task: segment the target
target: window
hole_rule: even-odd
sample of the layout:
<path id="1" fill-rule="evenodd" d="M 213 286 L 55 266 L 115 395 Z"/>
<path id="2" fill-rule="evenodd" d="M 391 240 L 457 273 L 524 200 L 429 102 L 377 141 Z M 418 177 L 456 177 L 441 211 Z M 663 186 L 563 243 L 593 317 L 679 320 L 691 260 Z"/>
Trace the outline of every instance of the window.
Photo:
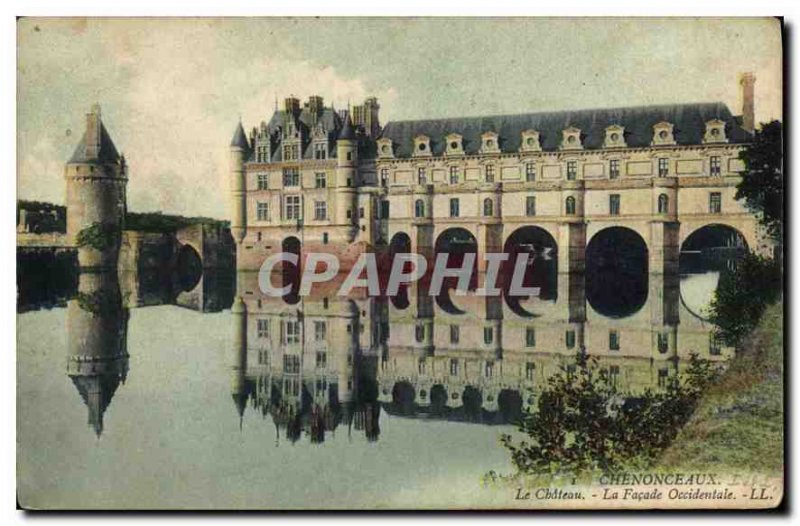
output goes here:
<path id="1" fill-rule="evenodd" d="M 665 214 L 669 212 L 669 200 L 667 194 L 660 194 L 658 198 L 658 214 Z"/>
<path id="2" fill-rule="evenodd" d="M 425 205 L 423 199 L 419 199 L 415 201 L 415 217 L 419 218 L 425 216 Z"/>
<path id="3" fill-rule="evenodd" d="M 270 325 L 268 319 L 257 319 L 257 337 L 261 339 L 269 339 L 270 335 Z"/>
<path id="4" fill-rule="evenodd" d="M 318 341 L 323 341 L 326 339 L 327 325 L 325 321 L 315 321 L 314 323 L 315 337 L 315 341 L 320 342 Z"/>
<path id="5" fill-rule="evenodd" d="M 455 376 L 458 375 L 458 360 L 456 359 L 451 359 L 449 363 L 449 371 L 451 376 Z"/>
<path id="6" fill-rule="evenodd" d="M 609 331 L 609 350 L 616 351 L 620 350 L 619 334 L 618 330 L 613 329 Z"/>
<path id="7" fill-rule="evenodd" d="M 451 198 L 449 202 L 449 205 L 450 217 L 459 217 L 459 199 L 457 198 Z"/>
<path id="8" fill-rule="evenodd" d="M 293 355 L 283 355 L 283 367 L 284 373 L 291 374 L 298 374 L 300 369 L 300 363 L 299 356 Z"/>
<path id="9" fill-rule="evenodd" d="M 574 348 L 576 343 L 576 335 L 574 330 L 567 330 L 565 334 L 565 343 L 567 348 L 570 349 Z"/>
<path id="10" fill-rule="evenodd" d="M 658 374 L 657 383 L 658 387 L 662 388 L 666 387 L 669 376 L 669 370 L 666 368 L 662 368 L 658 370 Z"/>
<path id="11" fill-rule="evenodd" d="M 299 168 L 283 168 L 283 186 L 290 187 L 299 186 Z"/>
<path id="12" fill-rule="evenodd" d="M 362 220 L 365 216 L 365 211 L 364 207 L 359 207 L 359 218 L 362 218 Z"/>
<path id="13" fill-rule="evenodd" d="M 617 159 L 613 159 L 609 161 L 609 175 L 611 179 L 615 179 L 619 177 L 620 173 L 620 161 Z"/>
<path id="14" fill-rule="evenodd" d="M 611 365 L 608 369 L 608 374 L 610 382 L 612 386 L 616 386 L 617 384 L 620 370 L 618 365 Z"/>
<path id="15" fill-rule="evenodd" d="M 416 325 L 415 328 L 415 338 L 418 343 L 422 343 L 424 341 L 425 333 L 425 329 L 424 325 Z"/>
<path id="16" fill-rule="evenodd" d="M 256 150 L 256 162 L 260 163 L 269 161 L 269 151 L 267 146 L 258 146 Z"/>
<path id="17" fill-rule="evenodd" d="M 526 196 L 526 216 L 536 216 L 536 201 L 535 196 Z"/>
<path id="18" fill-rule="evenodd" d="M 449 169 L 449 180 L 450 184 L 458 184 L 459 180 L 459 174 L 458 167 L 456 166 L 450 166 Z"/>
<path id="19" fill-rule="evenodd" d="M 314 152 L 315 156 L 316 157 L 313 158 L 322 160 L 326 159 L 327 155 L 327 145 L 323 143 L 324 144 L 317 144 L 316 143 Z"/>
<path id="20" fill-rule="evenodd" d="M 315 188 L 326 188 L 327 184 L 326 185 L 327 182 L 326 173 L 322 172 L 320 173 L 316 173 L 315 176 Z"/>
<path id="21" fill-rule="evenodd" d="M 526 346 L 529 347 L 535 347 L 536 345 L 536 338 L 535 329 L 530 327 L 529 327 L 527 328 L 526 329 Z"/>
<path id="22" fill-rule="evenodd" d="M 710 159 L 710 176 L 721 176 L 721 161 L 719 156 L 712 156 Z"/>
<path id="23" fill-rule="evenodd" d="M 620 215 L 620 194 L 609 194 L 609 215 Z"/>
<path id="24" fill-rule="evenodd" d="M 389 219 L 390 215 L 390 202 L 386 200 L 382 200 L 384 201 L 381 201 L 381 214 L 380 214 L 382 219 Z"/>
<path id="25" fill-rule="evenodd" d="M 327 216 L 327 203 L 324 201 L 315 201 L 314 206 L 314 216 L 315 220 L 319 221 L 326 220 Z"/>
<path id="26" fill-rule="evenodd" d="M 260 190 L 264 190 L 268 189 L 268 174 L 266 173 L 261 173 L 257 174 L 257 189 Z"/>
<path id="27" fill-rule="evenodd" d="M 576 202 L 574 197 L 568 196 L 565 201 L 565 215 L 576 215 Z"/>
<path id="28" fill-rule="evenodd" d="M 484 337 L 484 343 L 488 345 L 488 344 L 492 344 L 494 339 L 494 334 L 493 327 L 484 327 L 483 335 Z"/>
<path id="29" fill-rule="evenodd" d="M 284 344 L 291 344 L 298 343 L 300 339 L 300 325 L 299 321 L 284 321 Z"/>
<path id="30" fill-rule="evenodd" d="M 455 344 L 459 343 L 460 337 L 460 327 L 457 325 L 450 325 L 450 342 L 454 344 Z"/>
<path id="31" fill-rule="evenodd" d="M 718 356 L 721 354 L 722 346 L 722 342 L 720 338 L 717 333 L 713 332 L 709 336 L 709 354 L 713 356 Z"/>
<path id="32" fill-rule="evenodd" d="M 327 245 L 329 241 L 329 236 L 328 232 L 323 232 L 322 238 L 323 244 Z"/>
<path id="33" fill-rule="evenodd" d="M 488 217 L 493 215 L 493 200 L 490 198 L 486 198 L 483 203 L 483 215 Z"/>
<path id="34" fill-rule="evenodd" d="M 577 161 L 567 161 L 567 180 L 572 181 L 576 179 L 577 175 Z"/>
<path id="35" fill-rule="evenodd" d="M 525 376 L 526 380 L 532 380 L 534 376 L 535 372 L 535 363 L 531 362 L 527 362 L 525 366 Z"/>
<path id="36" fill-rule="evenodd" d="M 381 184 L 382 186 L 386 186 L 388 185 L 389 175 L 389 169 L 387 168 L 381 168 L 380 173 L 381 180 Z"/>
<path id="37" fill-rule="evenodd" d="M 290 161 L 297 160 L 299 156 L 298 154 L 299 150 L 299 146 L 295 144 L 296 145 L 284 145 L 283 150 L 283 161 Z"/>
<path id="38" fill-rule="evenodd" d="M 290 195 L 285 197 L 285 203 L 284 218 L 288 220 L 297 220 L 301 219 L 300 196 L 293 195 L 295 196 Z"/>
<path id="39" fill-rule="evenodd" d="M 420 167 L 419 169 L 418 167 L 418 184 L 422 185 L 427 184 L 427 181 L 426 170 L 424 167 Z"/>
<path id="40" fill-rule="evenodd" d="M 721 213 L 721 192 L 711 192 L 709 195 L 709 213 L 716 214 Z"/>
<path id="41" fill-rule="evenodd" d="M 485 167 L 485 181 L 488 182 L 494 182 L 495 174 L 495 168 L 494 164 L 487 164 Z"/>
<path id="42" fill-rule="evenodd" d="M 489 361 L 485 361 L 484 372 L 484 376 L 487 378 L 491 378 L 493 375 L 493 369 L 494 363 Z"/>
<path id="43" fill-rule="evenodd" d="M 669 163 L 668 158 L 658 158 L 658 173 L 659 177 L 666 177 L 669 172 Z"/>
<path id="44" fill-rule="evenodd" d="M 526 182 L 530 182 L 535 181 L 536 175 L 536 165 L 532 162 L 528 162 L 525 166 L 525 170 Z"/>
<path id="45" fill-rule="evenodd" d="M 347 152 L 346 153 L 346 160 L 348 161 L 352 161 L 352 153 L 354 152 L 349 151 Z"/>
<path id="46" fill-rule="evenodd" d="M 426 372 L 426 363 L 424 358 L 423 358 L 418 361 L 418 374 L 425 374 Z"/>
<path id="47" fill-rule="evenodd" d="M 664 354 L 668 352 L 669 345 L 668 340 L 668 333 L 658 333 L 657 345 L 659 353 Z"/>
<path id="48" fill-rule="evenodd" d="M 257 202 L 256 208 L 257 216 L 257 221 L 269 221 L 269 202 Z"/>

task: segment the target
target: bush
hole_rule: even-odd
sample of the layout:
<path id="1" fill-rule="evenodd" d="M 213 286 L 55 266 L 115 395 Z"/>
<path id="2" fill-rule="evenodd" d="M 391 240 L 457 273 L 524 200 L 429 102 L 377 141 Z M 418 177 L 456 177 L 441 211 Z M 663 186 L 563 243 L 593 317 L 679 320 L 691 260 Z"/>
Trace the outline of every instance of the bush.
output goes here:
<path id="1" fill-rule="evenodd" d="M 535 406 L 525 411 L 517 427 L 530 439 L 516 444 L 510 435 L 502 435 L 501 442 L 511 453 L 513 463 L 519 472 L 529 475 L 578 475 L 588 472 L 600 471 L 605 473 L 617 471 L 635 459 L 650 461 L 671 442 L 692 414 L 705 386 L 716 377 L 717 371 L 710 363 L 693 355 L 689 367 L 682 378 L 676 375 L 670 377 L 665 390 L 657 392 L 647 390 L 639 397 L 625 399 L 618 391 L 613 381 L 598 365 L 595 359 L 580 351 L 575 359 L 575 371 L 562 367 L 561 372 L 549 378 L 548 383 L 539 396 Z"/>
<path id="2" fill-rule="evenodd" d="M 131 230 L 156 233 L 173 233 L 178 230 L 187 226 L 200 223 L 214 225 L 228 226 L 229 222 L 206 217 L 187 217 L 176 215 L 170 215 L 159 212 L 152 212 L 138 213 L 130 212 L 126 214 L 125 225 L 126 230 Z"/>
<path id="3" fill-rule="evenodd" d="M 743 259 L 739 260 L 734 268 L 726 270 L 721 274 L 714 298 L 710 307 L 710 321 L 718 327 L 717 332 L 722 341 L 727 345 L 733 346 L 754 329 L 767 306 L 777 301 L 781 294 L 782 282 L 782 271 L 779 263 L 774 260 L 748 253 Z"/>
<path id="4" fill-rule="evenodd" d="M 118 242 L 120 235 L 120 230 L 116 225 L 105 223 L 93 223 L 93 224 L 81 230 L 78 234 L 76 240 L 79 247 L 90 247 L 95 249 L 101 251 L 114 247 Z"/>

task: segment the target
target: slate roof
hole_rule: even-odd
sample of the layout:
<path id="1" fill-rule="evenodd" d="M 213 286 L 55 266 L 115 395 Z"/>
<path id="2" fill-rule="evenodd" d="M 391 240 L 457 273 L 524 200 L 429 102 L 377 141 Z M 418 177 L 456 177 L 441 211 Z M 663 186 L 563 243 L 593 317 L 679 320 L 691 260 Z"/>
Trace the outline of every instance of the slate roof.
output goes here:
<path id="1" fill-rule="evenodd" d="M 121 160 L 119 154 L 105 127 L 101 121 L 100 126 L 100 148 L 97 157 L 93 158 L 88 157 L 86 153 L 86 147 L 87 137 L 85 131 L 82 137 L 69 161 L 71 163 L 102 162 L 100 163 L 117 163 Z"/>
<path id="2" fill-rule="evenodd" d="M 325 107 L 317 117 L 317 123 L 321 124 L 327 132 L 328 140 L 336 140 L 343 121 L 333 108 L 329 107 Z M 296 122 L 298 128 L 302 129 L 305 137 L 309 138 L 313 127 L 313 119 L 311 111 L 305 106 L 297 117 Z M 286 111 L 282 110 L 276 110 L 267 124 L 267 129 L 270 135 L 278 134 L 280 130 L 284 127 L 287 117 Z M 309 145 L 304 143 L 305 150 L 302 157 L 305 160 L 311 160 L 314 156 L 313 148 L 307 147 Z M 278 147 L 272 153 L 271 162 L 279 162 L 282 160 L 282 149 Z M 335 148 L 332 147 L 331 158 L 335 157 Z"/>
<path id="3" fill-rule="evenodd" d="M 747 142 L 752 137 L 743 128 L 724 103 L 717 102 L 582 110 L 427 120 L 413 120 L 390 122 L 386 125 L 381 136 L 392 140 L 396 157 L 411 157 L 414 137 L 425 134 L 431 141 L 431 151 L 433 155 L 442 155 L 446 146 L 445 136 L 455 132 L 463 137 L 463 149 L 467 155 L 477 154 L 481 145 L 481 134 L 490 131 L 498 133 L 500 149 L 504 153 L 518 152 L 521 142 L 521 132 L 530 129 L 540 132 L 540 144 L 544 151 L 559 151 L 563 130 L 571 126 L 580 128 L 583 149 L 597 149 L 603 147 L 606 127 L 616 124 L 625 127 L 625 139 L 628 147 L 643 147 L 651 144 L 653 133 L 653 125 L 663 121 L 672 123 L 675 141 L 679 144 L 702 144 L 706 122 L 713 119 L 720 119 L 726 123 L 726 136 L 731 143 Z"/>
<path id="4" fill-rule="evenodd" d="M 356 139 L 356 134 L 352 124 L 349 113 L 346 118 L 343 126 L 338 136 L 338 139 L 351 140 Z"/>
<path id="5" fill-rule="evenodd" d="M 250 147 L 244 130 L 241 121 L 238 124 L 231 142 L 231 146 L 241 147 L 246 150 Z"/>

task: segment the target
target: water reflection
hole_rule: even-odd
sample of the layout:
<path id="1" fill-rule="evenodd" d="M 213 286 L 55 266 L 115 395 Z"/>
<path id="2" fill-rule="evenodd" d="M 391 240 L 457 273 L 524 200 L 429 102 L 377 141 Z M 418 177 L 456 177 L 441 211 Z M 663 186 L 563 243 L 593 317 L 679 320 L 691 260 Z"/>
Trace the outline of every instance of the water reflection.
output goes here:
<path id="1" fill-rule="evenodd" d="M 500 425 L 512 423 L 523 409 L 536 402 L 537 393 L 551 375 L 570 363 L 580 348 L 595 356 L 623 393 L 632 395 L 664 386 L 669 376 L 685 364 L 692 353 L 714 360 L 725 360 L 733 351 L 720 345 L 711 335 L 711 326 L 692 314 L 681 300 L 679 276 L 617 272 L 604 275 L 611 285 L 589 287 L 590 277 L 577 274 L 558 274 L 555 266 L 545 266 L 535 280 L 546 285 L 548 293 L 528 298 L 483 297 L 475 294 L 430 296 L 423 284 L 408 286 L 404 302 L 368 297 L 360 290 L 345 298 L 336 295 L 341 280 L 313 288 L 310 296 L 285 299 L 265 296 L 259 289 L 257 273 L 229 273 L 204 269 L 189 280 L 153 272 L 81 274 L 67 307 L 68 359 L 67 372 L 87 407 L 89 424 L 99 436 L 103 429 L 103 415 L 129 372 L 127 344 L 129 309 L 168 304 L 208 313 L 229 309 L 233 334 L 227 352 L 230 378 L 231 411 L 237 412 L 240 426 L 251 418 L 273 427 L 276 445 L 306 441 L 321 444 L 337 434 L 373 442 L 381 437 L 381 418 L 390 417 Z M 622 311 L 619 307 L 619 289 L 636 275 L 637 300 Z M 183 327 L 170 327 L 177 339 Z"/>

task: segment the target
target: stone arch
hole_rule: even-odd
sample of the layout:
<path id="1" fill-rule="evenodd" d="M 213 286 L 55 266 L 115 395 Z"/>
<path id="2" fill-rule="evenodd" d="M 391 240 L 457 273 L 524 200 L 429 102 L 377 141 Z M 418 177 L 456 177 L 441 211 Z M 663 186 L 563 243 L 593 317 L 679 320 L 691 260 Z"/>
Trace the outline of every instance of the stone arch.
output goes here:
<path id="1" fill-rule="evenodd" d="M 202 277 L 203 271 L 203 266 L 201 256 L 191 244 L 184 244 L 179 248 L 175 258 L 175 282 L 180 292 L 187 292 L 193 290 L 199 283 Z"/>
<path id="2" fill-rule="evenodd" d="M 474 420 L 479 419 L 482 414 L 483 396 L 481 392 L 478 388 L 468 385 L 463 389 L 462 399 L 465 416 L 469 419 Z"/>
<path id="3" fill-rule="evenodd" d="M 528 265 L 523 281 L 523 286 L 540 288 L 539 298 L 546 300 L 553 300 L 557 299 L 558 251 L 558 245 L 555 237 L 549 230 L 537 225 L 526 225 L 516 229 L 507 236 L 503 248 L 503 252 L 509 255 L 502 275 L 509 279 L 513 274 L 517 257 L 524 252 L 528 254 Z M 511 285 L 509 281 L 506 285 Z"/>
<path id="4" fill-rule="evenodd" d="M 392 403 L 399 414 L 406 415 L 411 415 L 415 413 L 414 403 L 416 396 L 416 392 L 414 387 L 409 381 L 400 381 L 394 384 L 392 391 Z"/>
<path id="5" fill-rule="evenodd" d="M 588 242 L 586 250 L 586 293 L 587 301 L 596 312 L 611 318 L 624 318 L 632 315 L 645 305 L 648 295 L 648 276 L 649 254 L 648 247 L 644 237 L 632 228 L 620 226 L 610 226 L 597 231 Z"/>
<path id="6" fill-rule="evenodd" d="M 518 390 L 504 389 L 500 391 L 498 398 L 498 409 L 505 422 L 514 422 L 518 421 L 522 414 L 523 400 Z"/>
<path id="7" fill-rule="evenodd" d="M 441 253 L 448 253 L 447 266 L 449 268 L 461 266 L 466 255 L 470 253 L 475 253 L 475 262 L 473 266 L 472 278 L 470 281 L 470 290 L 476 286 L 477 282 L 478 256 L 480 256 L 478 250 L 478 241 L 476 237 L 470 230 L 460 227 L 451 227 L 442 231 L 436 238 L 434 249 L 434 257 Z M 446 279 L 445 284 L 445 288 L 447 288 L 448 282 Z"/>
<path id="8" fill-rule="evenodd" d="M 439 414 L 444 412 L 447 406 L 448 397 L 448 393 L 443 384 L 436 384 L 431 387 L 430 398 L 431 409 L 434 414 Z"/>

